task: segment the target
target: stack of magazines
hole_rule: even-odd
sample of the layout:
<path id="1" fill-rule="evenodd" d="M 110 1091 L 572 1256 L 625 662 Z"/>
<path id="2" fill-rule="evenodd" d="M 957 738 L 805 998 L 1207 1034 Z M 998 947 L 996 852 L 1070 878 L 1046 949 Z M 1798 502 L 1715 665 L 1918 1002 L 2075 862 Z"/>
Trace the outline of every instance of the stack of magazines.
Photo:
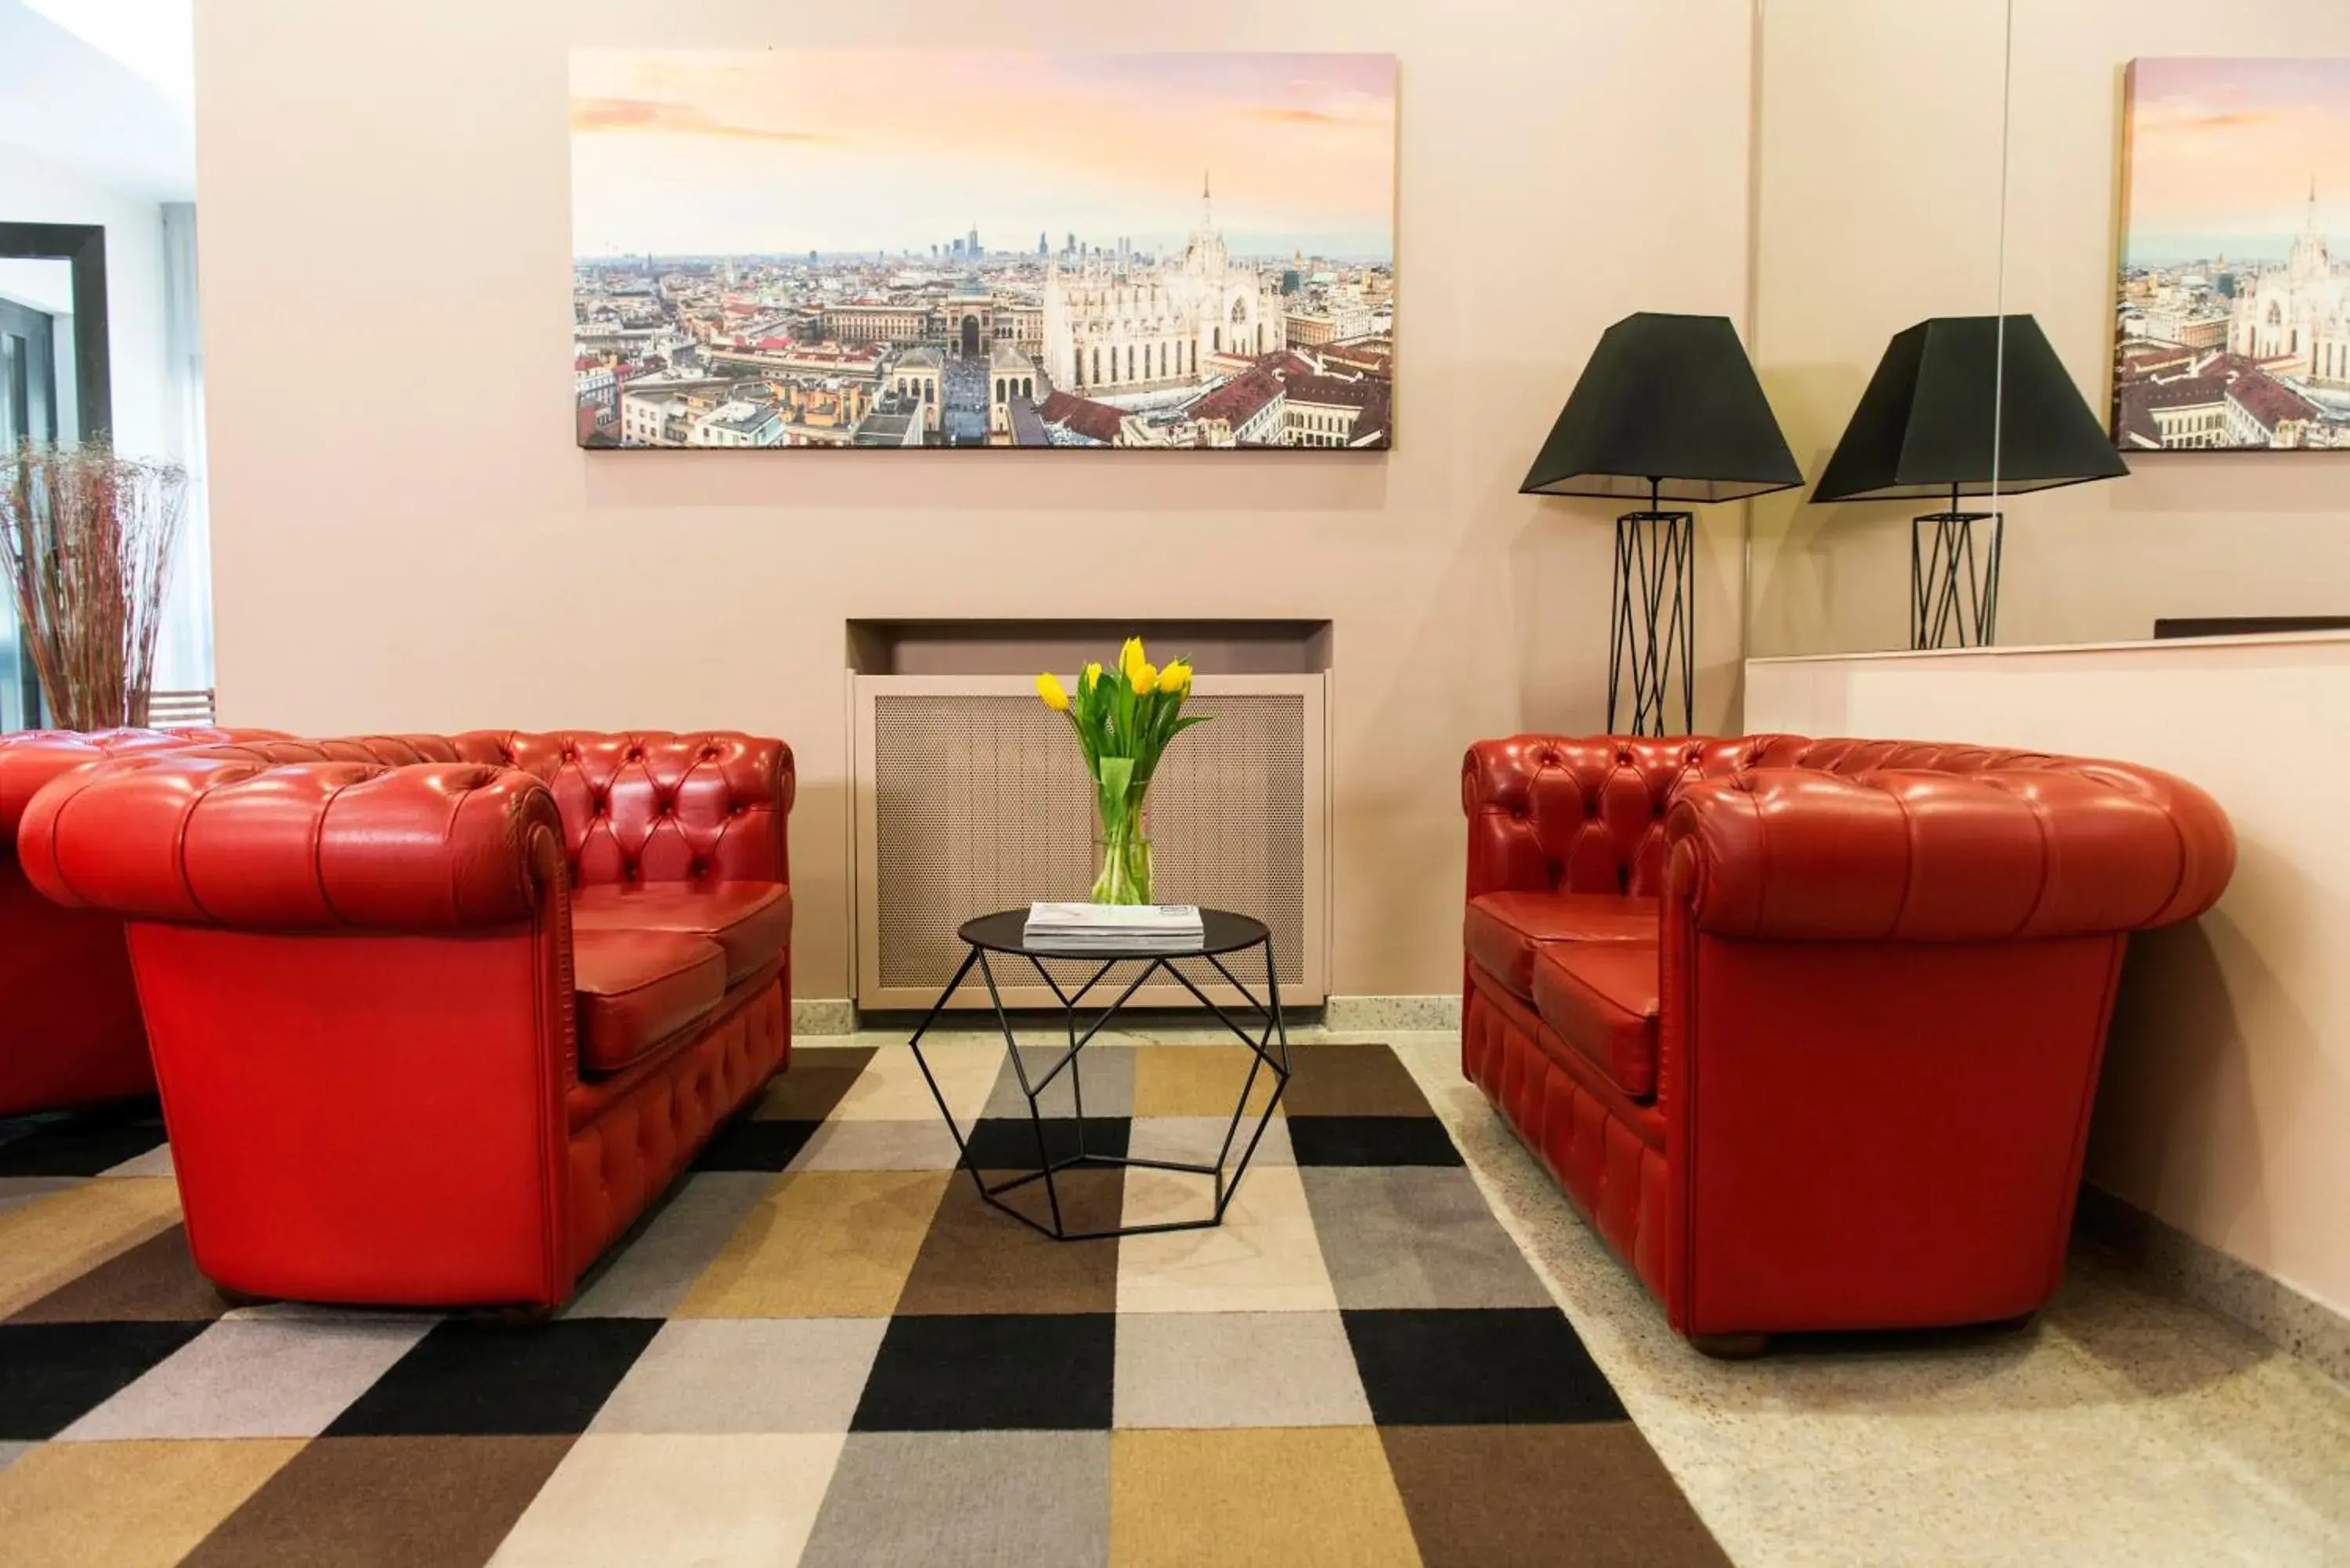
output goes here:
<path id="1" fill-rule="evenodd" d="M 1151 950 L 1199 944 L 1203 939 L 1203 926 L 1197 906 L 1159 905 L 1102 905 L 1085 902 L 1033 902 L 1024 927 L 1024 940 L 1033 947 L 1066 946 L 1074 948 Z"/>

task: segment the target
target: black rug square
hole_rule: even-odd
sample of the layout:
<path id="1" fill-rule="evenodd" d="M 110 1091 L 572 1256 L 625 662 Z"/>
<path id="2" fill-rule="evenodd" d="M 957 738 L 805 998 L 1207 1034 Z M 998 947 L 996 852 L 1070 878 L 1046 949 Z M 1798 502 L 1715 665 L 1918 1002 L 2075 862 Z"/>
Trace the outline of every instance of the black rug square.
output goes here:
<path id="1" fill-rule="evenodd" d="M 850 1428 L 854 1431 L 1079 1429 L 1108 1430 L 1113 1417 L 1115 1314 L 1105 1313 L 1048 1315 L 928 1315 L 895 1317 L 886 1333 Z"/>
<path id="2" fill-rule="evenodd" d="M 32 1441 L 48 1438 L 153 1367 L 211 1325 L 208 1321 L 192 1322 L 110 1322 L 0 1324 L 0 1441 Z"/>
<path id="3" fill-rule="evenodd" d="M 465 1318 L 441 1323 L 347 1408 L 328 1429 L 328 1436 L 577 1434 L 583 1430 L 662 1324 L 656 1319 L 581 1318 L 523 1325 Z"/>
<path id="4" fill-rule="evenodd" d="M 165 1142 L 165 1129 L 160 1116 L 151 1107 L 78 1114 L 16 1124 L 15 1135 L 0 1141 L 0 1177 L 90 1177 L 159 1147 Z"/>
<path id="5" fill-rule="evenodd" d="M 1292 1113 L 1287 1127 L 1298 1166 L 1462 1166 L 1463 1158 L 1439 1119 L 1425 1116 L 1302 1116 Z"/>
<path id="6" fill-rule="evenodd" d="M 791 1119 L 764 1120 L 739 1118 L 721 1127 L 691 1167 L 694 1171 L 732 1171 L 780 1172 L 785 1168 L 823 1124 L 819 1121 Z"/>
<path id="7" fill-rule="evenodd" d="M 967 1161 L 983 1170 L 1008 1171 L 1038 1168 L 1036 1124 L 1025 1116 L 1012 1117 L 983 1117 L 967 1130 Z M 1083 1122 L 1085 1153 L 1124 1158 L 1128 1148 L 1130 1123 L 1127 1117 L 1088 1117 Z M 1074 1117 L 1045 1117 L 1040 1120 L 1047 1158 L 1056 1160 L 1076 1155 L 1079 1149 L 1076 1121 Z"/>
<path id="8" fill-rule="evenodd" d="M 1382 1426 L 1589 1422 L 1628 1418 L 1617 1395 L 1564 1315 L 1551 1308 L 1345 1311 L 1343 1317 L 1374 1419 Z"/>

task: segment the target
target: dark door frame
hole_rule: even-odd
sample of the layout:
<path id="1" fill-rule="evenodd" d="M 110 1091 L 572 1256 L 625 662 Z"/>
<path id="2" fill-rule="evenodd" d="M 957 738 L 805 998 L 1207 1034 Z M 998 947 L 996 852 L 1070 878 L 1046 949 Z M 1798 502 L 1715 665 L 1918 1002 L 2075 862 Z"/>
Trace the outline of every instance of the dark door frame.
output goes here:
<path id="1" fill-rule="evenodd" d="M 107 439 L 111 430 L 110 375 L 104 229 L 100 225 L 0 222 L 0 257 L 65 260 L 69 264 L 74 317 L 73 346 L 77 400 L 77 441 L 87 443 Z"/>

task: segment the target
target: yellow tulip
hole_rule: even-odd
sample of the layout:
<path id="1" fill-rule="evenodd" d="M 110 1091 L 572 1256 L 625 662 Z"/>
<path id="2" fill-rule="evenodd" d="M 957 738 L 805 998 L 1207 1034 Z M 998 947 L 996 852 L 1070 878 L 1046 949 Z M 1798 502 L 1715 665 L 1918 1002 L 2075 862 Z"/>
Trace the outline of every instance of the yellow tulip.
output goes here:
<path id="1" fill-rule="evenodd" d="M 1119 658 L 1119 669 L 1122 673 L 1131 676 L 1135 670 L 1144 666 L 1147 662 L 1143 641 L 1139 638 L 1128 638 L 1121 649 Z"/>
<path id="2" fill-rule="evenodd" d="M 1135 693 L 1139 696 L 1149 696 L 1158 688 L 1159 673 L 1157 668 L 1146 662 L 1139 664 L 1129 671 L 1129 676 Z"/>
<path id="3" fill-rule="evenodd" d="M 1187 693 L 1191 684 L 1192 671 L 1188 664 L 1180 662 L 1168 665 L 1160 673 L 1159 682 L 1159 690 L 1167 693 L 1179 696 Z"/>
<path id="4" fill-rule="evenodd" d="M 1066 711 L 1069 706 L 1069 699 L 1066 691 L 1053 674 L 1048 672 L 1038 675 L 1035 684 L 1038 693 L 1047 707 L 1055 711 Z"/>
<path id="5" fill-rule="evenodd" d="M 1098 661 L 1089 661 L 1085 665 L 1081 673 L 1081 690 L 1090 692 L 1100 680 L 1103 671 L 1103 666 Z"/>

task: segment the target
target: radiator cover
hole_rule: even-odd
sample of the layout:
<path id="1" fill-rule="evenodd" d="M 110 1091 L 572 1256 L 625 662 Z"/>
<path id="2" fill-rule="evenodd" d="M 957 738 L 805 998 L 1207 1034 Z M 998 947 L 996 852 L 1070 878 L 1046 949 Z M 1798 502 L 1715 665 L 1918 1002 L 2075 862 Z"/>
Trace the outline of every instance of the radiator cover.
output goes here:
<path id="1" fill-rule="evenodd" d="M 851 676 L 856 842 L 856 1002 L 866 1009 L 928 1008 L 965 955 L 955 929 L 970 917 L 1044 898 L 1082 899 L 1098 870 L 1092 788 L 1066 718 L 1044 707 L 1026 676 Z M 1154 895 L 1161 901 L 1232 909 L 1268 925 L 1284 1003 L 1317 1007 L 1327 996 L 1326 682 L 1322 674 L 1199 676 L 1186 711 L 1212 717 L 1170 745 L 1150 790 L 1147 815 L 1154 847 Z M 1023 960 L 997 960 L 996 971 L 1006 1006 L 1055 1006 L 1054 995 Z M 1198 1006 L 1182 987 L 1156 981 L 1132 998 L 1139 1006 Z M 1256 951 L 1225 961 L 1261 993 L 1263 956 Z M 1049 966 L 1066 990 L 1083 983 L 1096 967 L 1059 960 Z M 975 974 L 954 1005 L 985 1008 L 988 995 Z M 1089 1001 L 1106 1003 L 1122 987 L 1106 981 Z M 1186 968 L 1196 978 L 1214 971 L 1197 962 Z"/>

